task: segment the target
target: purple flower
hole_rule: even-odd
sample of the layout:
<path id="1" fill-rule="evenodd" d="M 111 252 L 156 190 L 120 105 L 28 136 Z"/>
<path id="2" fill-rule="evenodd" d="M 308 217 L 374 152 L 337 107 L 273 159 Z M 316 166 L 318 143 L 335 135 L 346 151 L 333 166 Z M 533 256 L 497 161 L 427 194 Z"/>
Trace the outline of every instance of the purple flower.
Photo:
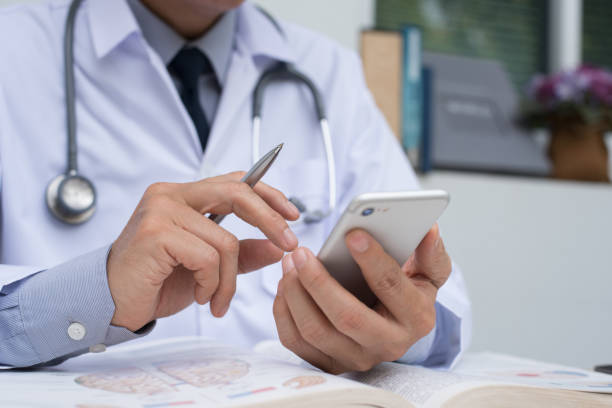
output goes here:
<path id="1" fill-rule="evenodd" d="M 529 97 L 539 103 L 545 105 L 549 105 L 553 100 L 555 96 L 555 85 L 553 81 L 549 78 L 547 78 L 542 75 L 536 75 L 532 80 L 530 84 L 528 89 L 528 93 Z"/>
<path id="2" fill-rule="evenodd" d="M 547 76 L 537 75 L 532 79 L 527 89 L 528 98 L 541 105 L 547 108 L 551 108 L 561 103 L 593 104 L 612 107 L 612 73 L 608 71 L 587 65 L 584 65 L 574 70 Z"/>
<path id="3" fill-rule="evenodd" d="M 575 80 L 576 88 L 582 92 L 583 92 L 587 91 L 592 81 L 592 80 L 591 76 L 587 73 L 579 70 L 575 72 L 574 77 L 575 75 Z"/>
<path id="4" fill-rule="evenodd" d="M 557 100 L 561 102 L 568 101 L 574 97 L 574 93 L 571 84 L 567 82 L 560 81 L 556 84 L 555 89 L 555 96 Z"/>

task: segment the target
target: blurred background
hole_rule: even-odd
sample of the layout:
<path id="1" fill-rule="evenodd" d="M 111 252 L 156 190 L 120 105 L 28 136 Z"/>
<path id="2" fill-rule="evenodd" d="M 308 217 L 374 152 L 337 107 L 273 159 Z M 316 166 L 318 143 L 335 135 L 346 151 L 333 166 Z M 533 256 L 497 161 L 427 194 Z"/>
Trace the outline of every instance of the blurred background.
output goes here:
<path id="1" fill-rule="evenodd" d="M 440 222 L 448 249 L 465 274 L 474 312 L 473 351 L 489 350 L 588 368 L 598 364 L 612 364 L 612 189 L 610 183 L 610 157 L 612 110 L 612 9 L 608 0 L 255 0 L 273 15 L 324 34 L 362 55 L 366 79 L 376 101 L 419 175 L 423 188 L 441 188 L 451 192 L 451 204 Z M 0 0 L 0 7 L 20 1 Z"/>
<path id="2" fill-rule="evenodd" d="M 609 117 L 612 106 L 612 79 L 597 71 L 581 73 L 580 66 L 612 69 L 612 8 L 607 0 L 312 0 L 305 2 L 281 0 L 260 0 L 256 1 L 277 16 L 319 31 L 362 55 L 367 80 L 377 102 L 419 173 L 423 188 L 443 188 L 451 193 L 451 204 L 439 222 L 450 253 L 463 270 L 473 304 L 474 327 L 471 351 L 490 350 L 589 368 L 612 361 L 612 239 L 612 189 L 609 183 L 610 165 L 605 132 L 581 130 L 590 126 L 610 129 Z M 555 165 L 549 153 L 557 118 L 577 133 L 569 136 L 569 153 L 561 152 L 561 163 Z M 550 87 L 552 82 L 559 88 L 566 84 L 576 95 L 557 89 L 560 102 L 544 100 L 538 107 L 534 87 Z M 591 74 L 603 76 L 604 101 L 591 101 L 587 82 L 600 84 L 600 78 L 589 78 Z M 585 121 L 581 116 L 582 108 L 599 117 Z M 580 145 L 594 145 L 593 151 Z"/>

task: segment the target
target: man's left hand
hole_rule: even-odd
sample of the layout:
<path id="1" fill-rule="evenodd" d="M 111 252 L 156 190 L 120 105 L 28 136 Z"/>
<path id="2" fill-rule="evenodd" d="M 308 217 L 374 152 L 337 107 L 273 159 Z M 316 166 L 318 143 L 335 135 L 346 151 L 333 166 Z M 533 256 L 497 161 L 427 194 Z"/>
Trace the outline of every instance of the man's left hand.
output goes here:
<path id="1" fill-rule="evenodd" d="M 274 304 L 274 314 L 280 339 L 283 345 L 313 365 L 335 374 L 351 370 L 366 371 L 380 362 L 398 360 L 417 341 L 429 333 L 436 326 L 435 304 L 437 291 L 449 277 L 451 270 L 451 263 L 436 225 L 427 234 L 408 261 L 402 267 L 364 230 L 354 230 L 346 235 L 346 244 L 372 290 L 379 300 L 373 309 L 367 307 L 339 284 L 308 249 L 300 248 L 283 258 L 283 277 L 279 283 L 277 295 Z"/>

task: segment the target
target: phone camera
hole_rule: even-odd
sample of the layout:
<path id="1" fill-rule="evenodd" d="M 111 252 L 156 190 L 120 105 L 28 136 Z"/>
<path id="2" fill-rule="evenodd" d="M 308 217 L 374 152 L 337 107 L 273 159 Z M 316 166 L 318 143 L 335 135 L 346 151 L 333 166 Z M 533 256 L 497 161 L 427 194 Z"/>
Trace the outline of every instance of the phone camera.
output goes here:
<path id="1" fill-rule="evenodd" d="M 372 214 L 374 212 L 374 208 L 366 208 L 368 209 L 364 209 L 361 214 L 363 216 L 368 216 Z"/>

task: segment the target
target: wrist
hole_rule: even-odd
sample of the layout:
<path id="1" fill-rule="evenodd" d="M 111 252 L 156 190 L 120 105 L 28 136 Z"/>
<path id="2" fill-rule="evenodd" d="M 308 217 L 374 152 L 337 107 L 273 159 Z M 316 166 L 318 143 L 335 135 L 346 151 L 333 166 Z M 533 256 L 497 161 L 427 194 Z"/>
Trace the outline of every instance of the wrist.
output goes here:
<path id="1" fill-rule="evenodd" d="M 150 310 L 150 305 L 143 293 L 147 293 L 147 288 L 138 285 L 138 281 L 130 280 L 131 274 L 126 272 L 126 268 L 121 268 L 119 260 L 113 244 L 109 250 L 106 263 L 107 280 L 109 289 L 114 306 L 114 312 L 110 324 L 114 326 L 121 327 L 135 333 L 142 329 L 148 324 L 155 320 L 154 313 Z"/>
<path id="2" fill-rule="evenodd" d="M 114 243 L 109 249 L 107 256 L 106 266 L 107 280 L 109 289 L 114 306 L 114 310 L 110 325 L 123 328 L 134 332 L 144 325 L 138 326 L 137 322 L 130 321 L 128 312 L 129 308 L 126 308 L 121 300 L 122 298 L 121 289 L 125 284 L 117 281 L 121 278 L 120 272 L 118 275 L 116 265 L 113 261 L 114 250 L 113 252 Z"/>

